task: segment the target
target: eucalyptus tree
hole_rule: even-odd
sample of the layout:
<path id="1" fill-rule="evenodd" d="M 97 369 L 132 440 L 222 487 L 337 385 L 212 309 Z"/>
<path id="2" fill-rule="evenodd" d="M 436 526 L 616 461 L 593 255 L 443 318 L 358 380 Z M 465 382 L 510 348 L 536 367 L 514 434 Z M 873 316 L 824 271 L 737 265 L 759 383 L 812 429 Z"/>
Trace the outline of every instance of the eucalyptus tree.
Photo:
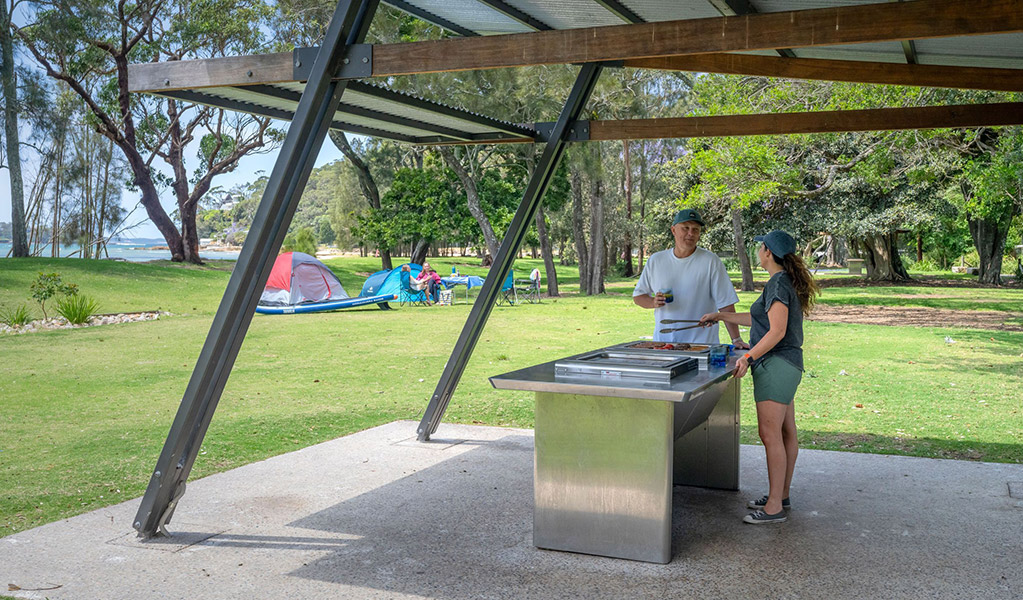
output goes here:
<path id="1" fill-rule="evenodd" d="M 322 37 L 336 6 L 336 0 L 279 0 L 276 4 L 277 10 L 272 18 L 273 28 L 278 34 L 279 50 L 289 50 L 295 47 L 315 45 Z M 378 143 L 353 143 L 349 136 L 341 131 L 331 130 L 328 138 L 345 156 L 349 166 L 357 176 L 359 188 L 370 210 L 382 215 L 381 195 L 388 187 L 380 178 L 390 179 L 390 174 L 401 168 L 400 161 L 387 162 L 379 159 L 386 157 L 396 159 L 400 153 L 377 153 L 375 162 L 368 152 L 380 147 Z M 367 43 L 386 43 L 432 39 L 444 36 L 445 32 L 438 27 L 393 8 L 380 5 L 367 36 Z M 379 246 L 382 269 L 392 269 L 391 247 Z M 352 222 L 337 215 L 331 221 L 338 225 Z M 377 241 L 382 243 L 385 237 L 379 237 Z M 346 235 L 334 230 L 339 235 Z"/>
<path id="2" fill-rule="evenodd" d="M 756 204 L 767 209 L 765 215 L 805 211 L 823 204 L 830 207 L 827 220 L 815 222 L 822 229 L 808 235 L 846 235 L 852 253 L 864 257 L 870 279 L 895 280 L 910 278 L 898 254 L 898 233 L 930 220 L 932 203 L 944 174 L 931 173 L 927 136 L 916 132 L 861 132 L 794 136 L 766 136 L 698 141 L 693 154 L 675 164 L 667 176 L 673 182 L 680 202 L 744 210 Z M 849 109 L 930 104 L 950 99 L 947 93 L 930 89 L 778 80 L 707 75 L 698 79 L 697 92 L 702 114 Z M 740 220 L 734 218 L 736 251 L 744 256 Z"/>
<path id="3" fill-rule="evenodd" d="M 269 47 L 266 34 L 272 9 L 262 0 L 116 0 L 49 0 L 30 3 L 32 22 L 16 32 L 47 75 L 66 84 L 89 107 L 89 124 L 118 147 L 129 165 L 132 189 L 140 194 L 140 203 L 169 246 L 173 260 L 200 263 L 196 218 L 199 202 L 217 176 L 235 169 L 243 155 L 271 149 L 283 139 L 268 119 L 221 111 L 175 100 L 129 94 L 127 70 L 129 63 L 183 60 L 257 53 Z M 159 201 L 163 189 L 171 190 L 180 221 L 176 224 Z M 195 147 L 199 160 L 190 175 L 186 163 L 186 149 Z M 153 164 L 159 157 L 172 174 L 159 172 Z"/>
<path id="4" fill-rule="evenodd" d="M 8 167 L 11 192 L 12 214 L 12 255 L 16 257 L 25 257 L 29 255 L 25 213 L 24 186 L 20 147 L 18 98 L 16 81 L 13 42 L 11 34 L 11 19 L 16 3 L 9 4 L 7 0 L 0 0 L 0 85 L 0 90 L 4 99 L 3 117 L 5 142 L 2 150 L 3 154 L 0 167 L 4 164 Z"/>

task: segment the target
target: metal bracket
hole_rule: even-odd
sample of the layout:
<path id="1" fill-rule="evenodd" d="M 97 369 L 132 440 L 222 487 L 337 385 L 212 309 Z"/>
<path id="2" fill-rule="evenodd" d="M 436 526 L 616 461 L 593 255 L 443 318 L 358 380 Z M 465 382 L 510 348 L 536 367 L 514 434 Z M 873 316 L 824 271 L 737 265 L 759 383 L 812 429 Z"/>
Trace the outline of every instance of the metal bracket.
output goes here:
<path id="1" fill-rule="evenodd" d="M 565 142 L 583 142 L 590 141 L 590 122 L 587 120 L 579 120 L 572 123 L 569 127 L 569 132 Z M 535 123 L 534 127 L 538 134 L 538 141 L 549 142 L 555 126 L 556 122 L 544 122 L 540 123 Z"/>
<path id="2" fill-rule="evenodd" d="M 334 74 L 334 79 L 360 79 L 372 77 L 372 44 L 355 44 L 350 46 L 341 62 L 340 69 Z M 293 78 L 297 81 L 307 81 L 311 72 L 314 61 L 319 51 L 319 47 L 302 47 L 293 49 Z"/>

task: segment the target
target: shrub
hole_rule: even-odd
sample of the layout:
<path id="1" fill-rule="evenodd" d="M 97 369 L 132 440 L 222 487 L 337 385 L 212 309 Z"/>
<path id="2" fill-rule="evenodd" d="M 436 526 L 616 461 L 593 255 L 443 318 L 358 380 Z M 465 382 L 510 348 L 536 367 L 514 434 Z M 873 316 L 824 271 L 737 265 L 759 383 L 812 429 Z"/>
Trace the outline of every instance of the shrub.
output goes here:
<path id="1" fill-rule="evenodd" d="M 57 312 L 71 324 L 82 324 L 88 322 L 89 318 L 97 312 L 98 304 L 95 300 L 82 294 L 75 294 L 62 297 L 58 301 L 58 305 Z"/>
<path id="2" fill-rule="evenodd" d="M 52 273 L 46 274 L 40 271 L 37 278 L 30 286 L 32 298 L 39 303 L 44 319 L 48 318 L 45 307 L 46 301 L 58 295 L 69 296 L 74 296 L 79 292 L 76 284 L 63 282 L 60 273 Z"/>
<path id="3" fill-rule="evenodd" d="M 922 259 L 922 260 L 907 264 L 906 267 L 907 271 L 926 272 L 938 272 L 943 270 L 935 262 L 926 257 Z"/>
<path id="4" fill-rule="evenodd" d="M 22 326 L 28 324 L 32 319 L 28 309 L 25 305 L 21 305 L 11 310 L 4 309 L 0 310 L 0 322 L 10 327 Z"/>

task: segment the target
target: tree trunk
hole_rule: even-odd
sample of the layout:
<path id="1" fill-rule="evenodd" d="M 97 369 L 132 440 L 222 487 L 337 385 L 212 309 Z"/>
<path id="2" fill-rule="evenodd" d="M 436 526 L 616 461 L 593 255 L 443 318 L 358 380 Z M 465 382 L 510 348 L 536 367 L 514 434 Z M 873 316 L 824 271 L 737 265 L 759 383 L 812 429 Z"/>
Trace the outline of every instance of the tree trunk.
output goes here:
<path id="1" fill-rule="evenodd" d="M 831 234 L 825 234 L 826 241 L 825 250 L 825 266 L 832 267 L 841 264 L 838 259 L 837 252 L 837 244 L 836 237 Z"/>
<path id="2" fill-rule="evenodd" d="M 64 132 L 58 141 L 56 149 L 56 172 L 54 190 L 54 196 L 52 208 L 52 225 L 50 234 L 51 250 L 51 257 L 59 257 L 60 216 L 61 212 L 61 201 L 63 192 L 64 176 L 64 160 L 66 145 L 66 132 Z"/>
<path id="3" fill-rule="evenodd" d="M 875 234 L 864 236 L 860 241 L 860 248 L 867 271 L 867 278 L 876 281 L 910 281 L 911 279 L 900 258 L 897 251 L 897 234 L 893 233 Z"/>
<path id="4" fill-rule="evenodd" d="M 625 256 L 625 264 L 623 274 L 627 277 L 631 277 L 634 275 L 632 258 L 632 241 L 631 237 L 632 215 L 632 182 L 629 143 L 626 139 L 623 144 L 624 178 L 624 192 L 626 204 L 626 220 L 623 244 L 624 245 L 623 252 Z"/>
<path id="5" fill-rule="evenodd" d="M 574 238 L 579 268 L 579 278 L 580 292 L 584 294 L 590 294 L 589 255 L 585 237 L 583 221 L 584 212 L 583 205 L 582 179 L 578 169 L 573 169 L 570 176 L 570 182 L 573 202 L 572 221 Z"/>
<path id="6" fill-rule="evenodd" d="M 1008 220 L 1003 227 L 999 221 L 986 219 L 968 219 L 969 229 L 979 256 L 979 282 L 983 283 L 1001 285 L 1001 270 L 1003 259 L 1003 253 L 1008 231 Z"/>
<path id="7" fill-rule="evenodd" d="M 10 27 L 10 15 L 8 11 L 7 0 L 0 0 L 0 56 L 0 74 L 2 74 L 2 86 L 5 103 L 4 109 L 6 150 L 11 192 L 12 216 L 12 256 L 17 257 L 28 257 L 30 253 L 27 238 L 24 198 L 24 186 L 20 153 L 20 138 L 18 128 L 18 112 L 17 89 L 15 79 L 15 67 Z"/>
<path id="8" fill-rule="evenodd" d="M 110 177 L 109 171 L 111 163 L 113 159 L 113 143 L 109 141 L 110 147 L 105 163 L 101 193 L 101 200 L 97 222 L 96 231 L 96 258 L 99 258 L 101 251 L 106 251 L 106 242 L 104 232 L 106 225 L 105 221 L 109 191 Z"/>
<path id="9" fill-rule="evenodd" d="M 462 163 L 454 154 L 453 150 L 449 147 L 441 147 L 440 152 L 446 163 L 457 175 L 466 193 L 467 204 L 470 212 L 482 230 L 489 257 L 484 257 L 483 262 L 487 264 L 491 263 L 496 256 L 499 248 L 499 243 L 487 216 L 481 206 L 475 181 L 470 175 Z"/>
<path id="10" fill-rule="evenodd" d="M 371 208 L 380 209 L 380 196 L 378 188 L 368 166 L 362 158 L 354 151 L 343 132 L 332 130 L 328 133 L 332 142 L 345 156 L 356 171 L 362 193 Z M 382 264 L 381 269 L 393 269 L 390 249 L 378 248 Z"/>
<path id="11" fill-rule="evenodd" d="M 590 266 L 588 270 L 590 278 L 589 294 L 604 294 L 604 275 L 606 252 L 604 237 L 603 194 L 601 177 L 598 168 L 597 172 L 591 175 L 590 182 Z M 597 152 L 599 164 L 599 147 Z"/>
<path id="12" fill-rule="evenodd" d="M 540 248 L 545 267 L 548 296 L 553 297 L 559 296 L 557 276 L 549 238 L 545 222 L 543 207 L 541 203 L 537 208 L 535 219 L 538 235 L 540 242 Z"/>
<path id="13" fill-rule="evenodd" d="M 731 209 L 731 216 L 736 255 L 739 259 L 742 277 L 741 286 L 741 291 L 754 291 L 753 275 L 748 252 L 746 247 L 742 223 L 741 210 L 737 208 Z"/>
<path id="14" fill-rule="evenodd" d="M 421 239 L 416 242 L 411 251 L 410 262 L 421 265 L 426 260 L 428 252 L 430 248 L 430 244 L 426 239 Z"/>

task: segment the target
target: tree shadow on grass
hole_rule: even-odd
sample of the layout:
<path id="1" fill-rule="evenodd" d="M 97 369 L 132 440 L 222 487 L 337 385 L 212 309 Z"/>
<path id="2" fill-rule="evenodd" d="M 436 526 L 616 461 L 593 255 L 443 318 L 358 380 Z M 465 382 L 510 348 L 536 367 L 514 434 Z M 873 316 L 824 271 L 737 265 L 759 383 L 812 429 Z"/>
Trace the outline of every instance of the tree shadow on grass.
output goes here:
<path id="1" fill-rule="evenodd" d="M 807 449 L 840 451 L 888 455 L 896 455 L 943 459 L 1010 463 L 1023 464 L 1023 445 L 965 440 L 950 440 L 910 436 L 902 437 L 863 433 L 823 431 L 803 428 L 798 430 L 800 449 Z M 741 426 L 741 442 L 747 444 L 759 444 L 757 428 L 754 424 Z"/>

